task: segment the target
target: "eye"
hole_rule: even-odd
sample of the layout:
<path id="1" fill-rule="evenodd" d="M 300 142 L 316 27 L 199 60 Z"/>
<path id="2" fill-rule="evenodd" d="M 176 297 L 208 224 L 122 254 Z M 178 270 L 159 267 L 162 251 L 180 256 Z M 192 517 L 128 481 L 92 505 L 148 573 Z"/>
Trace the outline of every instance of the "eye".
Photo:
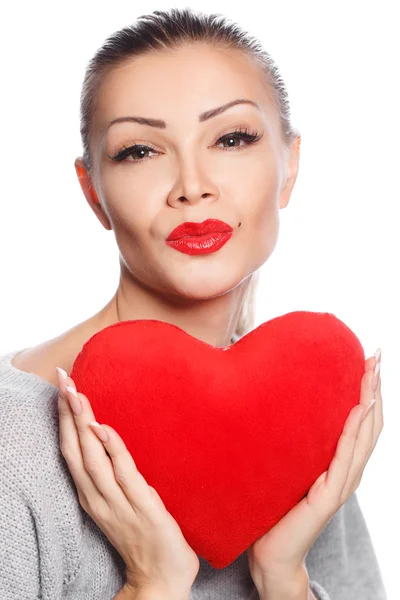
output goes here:
<path id="1" fill-rule="evenodd" d="M 243 130 L 239 129 L 220 137 L 217 144 L 223 142 L 239 141 L 239 143 L 242 139 L 245 143 L 244 145 L 232 146 L 232 145 L 223 148 L 224 150 L 237 149 L 241 149 L 249 145 L 254 143 L 262 138 L 263 134 L 259 134 L 256 132 L 249 132 L 248 129 Z"/>
<path id="2" fill-rule="evenodd" d="M 111 160 L 118 162 L 136 163 L 143 162 L 152 157 L 144 155 L 148 152 L 158 153 L 153 146 L 133 144 L 134 145 L 124 146 L 116 151 L 113 155 L 108 155 Z M 250 132 L 246 127 L 243 131 L 240 127 L 239 129 L 224 135 L 219 138 L 216 145 L 226 142 L 238 141 L 239 145 L 224 147 L 223 150 L 233 150 L 242 149 L 256 142 L 262 138 L 263 132 L 259 135 L 256 131 Z M 139 158 L 134 158 L 131 160 L 126 160 L 128 157 L 136 154 Z M 244 145 L 240 145 L 241 140 L 245 141 Z"/>
<path id="3" fill-rule="evenodd" d="M 140 145 L 134 144 L 129 146 L 124 146 L 116 151 L 114 154 L 109 156 L 112 160 L 119 162 L 125 161 L 127 157 L 133 155 L 137 154 L 140 158 L 127 161 L 125 162 L 144 162 L 148 157 L 142 155 L 148 151 L 152 152 L 157 153 L 153 146 L 145 145 Z"/>

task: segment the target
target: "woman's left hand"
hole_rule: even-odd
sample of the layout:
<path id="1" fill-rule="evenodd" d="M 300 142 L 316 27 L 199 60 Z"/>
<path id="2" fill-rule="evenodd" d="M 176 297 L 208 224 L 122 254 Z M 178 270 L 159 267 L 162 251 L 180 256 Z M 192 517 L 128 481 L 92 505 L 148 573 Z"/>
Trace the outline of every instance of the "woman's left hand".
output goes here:
<path id="1" fill-rule="evenodd" d="M 377 374 L 378 383 L 375 395 L 371 384 L 374 377 L 375 364 L 380 364 L 380 355 L 375 362 L 374 356 L 366 361 L 365 372 L 362 379 L 360 403 L 351 410 L 338 443 L 335 455 L 328 469 L 316 481 L 309 490 L 307 495 L 272 528 L 264 535 L 256 540 L 247 550 L 250 574 L 258 590 L 264 590 L 268 581 L 277 582 L 282 579 L 294 579 L 305 570 L 305 558 L 312 545 L 329 521 L 359 486 L 365 467 L 376 444 L 383 427 L 383 418 L 380 373 Z M 377 401 L 363 421 L 366 408 L 375 397 Z"/>

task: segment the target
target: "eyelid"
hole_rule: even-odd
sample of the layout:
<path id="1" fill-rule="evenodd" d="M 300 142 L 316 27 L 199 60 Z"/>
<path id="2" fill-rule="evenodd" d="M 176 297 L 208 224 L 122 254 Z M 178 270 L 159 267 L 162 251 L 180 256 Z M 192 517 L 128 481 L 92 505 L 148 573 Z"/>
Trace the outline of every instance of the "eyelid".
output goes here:
<path id="1" fill-rule="evenodd" d="M 211 149 L 213 147 L 230 135 L 239 139 L 242 139 L 246 141 L 245 147 L 255 143 L 261 139 L 265 133 L 264 128 L 259 134 L 256 128 L 254 128 L 247 126 L 238 125 L 227 128 L 227 132 L 219 135 L 216 140 L 211 146 Z M 139 142 L 135 140 L 118 148 L 112 155 L 106 155 L 112 160 L 117 162 L 140 163 L 150 159 L 152 157 L 146 157 L 143 159 L 136 159 L 129 161 L 126 160 L 135 147 L 144 148 L 156 154 L 162 154 L 162 152 L 157 150 L 151 143 L 145 142 Z M 243 148 L 243 146 L 240 147 L 232 148 L 232 150 Z"/>
<path id="2" fill-rule="evenodd" d="M 224 128 L 225 133 L 220 133 L 216 138 L 216 142 L 220 138 L 235 131 L 240 131 L 246 129 L 252 131 L 256 131 L 260 129 L 263 135 L 264 131 L 260 124 L 253 125 L 248 122 L 244 122 L 240 123 L 236 122 L 236 123 Z M 113 155 L 120 150 L 136 145 L 143 146 L 148 146 L 155 150 L 155 146 L 151 142 L 145 141 L 137 141 L 137 138 L 125 143 L 118 145 L 116 150 L 108 154 Z M 161 131 L 154 134 L 160 133 L 162 135 Z"/>

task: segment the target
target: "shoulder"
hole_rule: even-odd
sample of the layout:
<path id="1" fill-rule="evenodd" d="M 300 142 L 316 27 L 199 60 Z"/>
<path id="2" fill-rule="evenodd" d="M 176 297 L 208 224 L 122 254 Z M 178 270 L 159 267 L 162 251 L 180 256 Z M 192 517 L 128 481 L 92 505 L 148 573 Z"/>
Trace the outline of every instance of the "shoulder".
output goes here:
<path id="1" fill-rule="evenodd" d="M 0 377 L 0 452 L 2 459 L 2 467 L 0 476 L 8 476 L 11 468 L 16 476 L 20 477 L 22 484 L 24 479 L 35 463 L 48 459 L 52 444 L 48 444 L 49 438 L 57 434 L 57 389 L 46 381 L 31 373 L 21 371 L 13 367 L 10 360 L 5 364 L 4 354 L 1 358 Z"/>
<path id="2" fill-rule="evenodd" d="M 11 363 L 12 367 L 19 370 L 19 371 L 35 375 L 50 384 L 54 386 L 58 385 L 56 373 L 56 367 L 58 366 L 69 372 L 68 367 L 72 359 L 70 351 L 70 345 L 67 338 L 58 338 L 44 343 L 34 347 L 25 349 L 13 357 Z"/>
<path id="3" fill-rule="evenodd" d="M 8 368 L 7 378 L 9 378 L 12 368 L 15 380 L 18 373 L 28 373 L 53 386 L 58 387 L 56 367 L 60 367 L 69 374 L 71 371 L 75 360 L 84 345 L 90 338 L 112 322 L 108 323 L 101 319 L 100 313 L 98 313 L 61 334 L 36 346 L 24 349 L 14 355 Z M 2 358 L 0 355 L 0 372 Z"/>
<path id="4" fill-rule="evenodd" d="M 92 318 L 56 337 L 33 347 L 0 355 L 0 453 L 2 449 L 7 455 L 14 452 L 15 455 L 28 453 L 31 465 L 36 456 L 40 461 L 50 452 L 55 453 L 58 449 L 58 385 L 56 367 L 60 367 L 70 374 L 75 359 L 84 344 L 93 334 L 96 324 Z"/>
<path id="5" fill-rule="evenodd" d="M 7 353 L 0 356 L 0 448 L 1 462 L 0 477 L 8 479 L 12 475 L 14 483 L 24 487 L 30 484 L 32 473 L 36 473 L 39 479 L 39 473 L 46 470 L 46 466 L 58 459 L 58 389 L 48 370 L 49 358 L 43 360 L 44 354 L 36 349 L 27 349 L 20 351 Z"/>
<path id="6" fill-rule="evenodd" d="M 59 447 L 59 431 L 57 389 L 30 373 L 12 372 L 7 364 L 0 374 L 0 555 L 4 556 L 5 565 L 4 577 L 0 577 L 0 598 L 39 598 L 44 579 L 48 588 L 53 590 L 50 597 L 61 597 L 61 583 L 74 580 L 81 564 L 85 516 L 76 498 L 75 486 Z M 0 361 L 4 361 L 4 354 Z"/>
<path id="7" fill-rule="evenodd" d="M 55 337 L 36 346 L 24 349 L 13 356 L 11 362 L 11 368 L 14 368 L 14 374 L 23 372 L 33 375 L 54 386 L 58 386 L 56 367 L 60 367 L 70 374 L 75 359 L 88 339 L 99 330 L 92 318 Z"/>

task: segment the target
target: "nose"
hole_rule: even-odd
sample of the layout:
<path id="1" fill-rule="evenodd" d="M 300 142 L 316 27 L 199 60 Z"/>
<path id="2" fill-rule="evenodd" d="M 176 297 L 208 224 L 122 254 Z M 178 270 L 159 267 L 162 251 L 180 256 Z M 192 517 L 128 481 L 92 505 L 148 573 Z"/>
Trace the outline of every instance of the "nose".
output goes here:
<path id="1" fill-rule="evenodd" d="M 180 196 L 178 199 L 179 203 L 188 202 L 191 204 L 192 204 L 196 203 L 197 199 L 196 201 L 197 196 L 193 195 L 189 195 L 185 196 Z M 203 193 L 200 198 L 203 199 L 212 196 L 212 194 L 208 193 Z"/>
<path id="2" fill-rule="evenodd" d="M 185 165 L 180 169 L 180 175 L 168 197 L 168 201 L 169 205 L 175 208 L 180 207 L 183 203 L 194 204 L 205 202 L 210 204 L 216 201 L 219 197 L 219 191 L 217 185 L 211 181 L 210 177 L 205 174 L 204 170 L 198 167 Z"/>

